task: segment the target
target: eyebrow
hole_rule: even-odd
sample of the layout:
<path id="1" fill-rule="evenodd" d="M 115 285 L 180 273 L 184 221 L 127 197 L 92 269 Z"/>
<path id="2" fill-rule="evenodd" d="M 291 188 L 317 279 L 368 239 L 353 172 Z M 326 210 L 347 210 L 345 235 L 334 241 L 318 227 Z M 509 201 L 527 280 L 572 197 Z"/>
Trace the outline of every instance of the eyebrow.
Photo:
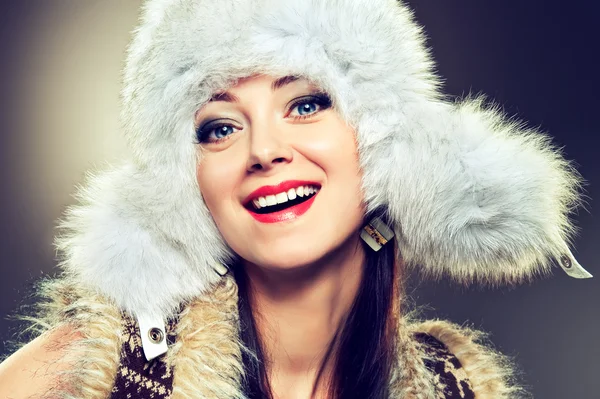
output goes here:
<path id="1" fill-rule="evenodd" d="M 299 76 L 293 76 L 289 75 L 276 79 L 271 85 L 271 90 L 275 91 L 299 79 Z M 220 92 L 222 93 L 217 93 L 212 96 L 209 102 L 219 101 L 232 102 L 239 102 L 239 98 L 231 93 L 225 92 Z"/>
<path id="2" fill-rule="evenodd" d="M 297 76 L 285 76 L 283 77 L 278 79 L 273 82 L 271 86 L 271 91 L 275 91 L 286 85 L 291 83 L 299 79 L 299 77 Z"/>

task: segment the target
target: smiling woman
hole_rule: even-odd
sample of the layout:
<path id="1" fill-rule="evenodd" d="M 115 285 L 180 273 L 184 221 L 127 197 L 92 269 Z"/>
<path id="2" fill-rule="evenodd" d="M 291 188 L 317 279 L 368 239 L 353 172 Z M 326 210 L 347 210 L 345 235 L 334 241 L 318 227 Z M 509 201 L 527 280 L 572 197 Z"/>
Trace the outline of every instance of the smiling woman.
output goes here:
<path id="1" fill-rule="evenodd" d="M 312 264 L 334 250 L 342 248 L 347 252 L 358 246 L 358 236 L 352 234 L 360 229 L 365 211 L 361 190 L 361 176 L 354 132 L 331 106 L 329 98 L 305 79 L 287 79 L 277 81 L 271 77 L 261 76 L 242 80 L 226 93 L 234 102 L 223 101 L 223 95 L 205 105 L 196 115 L 199 140 L 197 179 L 201 194 L 221 234 L 234 252 L 249 263 L 271 268 L 291 268 Z M 213 132 L 226 130 L 232 132 L 215 141 L 210 139 Z"/>
<path id="2" fill-rule="evenodd" d="M 578 204 L 580 177 L 543 134 L 513 124 L 478 100 L 444 103 L 421 32 L 404 3 L 390 0 L 274 1 L 147 0 L 128 52 L 122 94 L 125 135 L 133 156 L 122 164 L 90 178 L 78 197 L 81 203 L 67 211 L 57 240 L 64 275 L 41 284 L 42 307 L 37 317 L 45 332 L 0 365 L 0 397 L 159 398 L 497 399 L 525 397 L 507 360 L 479 342 L 480 333 L 442 321 L 412 320 L 402 285 L 410 267 L 423 271 L 421 275 L 492 284 L 516 283 L 548 271 L 554 259 L 574 278 L 591 277 L 573 258 L 567 244 L 573 229 L 567 214 Z"/>
<path id="3" fill-rule="evenodd" d="M 304 78 L 256 76 L 242 80 L 204 106 L 196 115 L 200 148 L 197 175 L 200 192 L 223 238 L 240 259 L 236 265 L 238 274 L 245 274 L 252 294 L 246 297 L 255 314 L 270 315 L 257 322 L 264 338 L 265 361 L 279 365 L 260 377 L 271 384 L 275 393 L 295 392 L 300 397 L 309 397 L 317 389 L 318 374 L 323 372 L 321 360 L 333 342 L 342 320 L 347 316 L 360 284 L 365 254 L 358 234 L 366 212 L 361 194 L 361 176 L 354 132 L 331 106 L 331 101 L 327 95 Z M 225 136 L 212 141 L 210 136 L 215 130 L 230 129 Z M 327 381 L 331 380 L 332 366 L 326 368 Z"/>

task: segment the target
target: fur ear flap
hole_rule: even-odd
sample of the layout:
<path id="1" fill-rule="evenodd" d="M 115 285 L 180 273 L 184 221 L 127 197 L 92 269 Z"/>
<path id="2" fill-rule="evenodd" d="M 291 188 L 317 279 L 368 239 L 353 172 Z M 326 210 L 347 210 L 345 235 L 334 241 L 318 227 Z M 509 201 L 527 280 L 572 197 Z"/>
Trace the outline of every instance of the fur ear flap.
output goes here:
<path id="1" fill-rule="evenodd" d="M 436 277 L 448 275 L 462 282 L 478 281 L 493 284 L 526 280 L 538 273 L 548 273 L 551 258 L 558 260 L 565 270 L 575 277 L 592 277 L 574 259 L 566 244 L 576 229 L 568 220 L 568 213 L 580 203 L 578 190 L 583 182 L 579 175 L 552 144 L 549 137 L 514 121 L 506 120 L 497 109 L 483 107 L 483 99 L 469 99 L 459 104 L 430 103 L 405 112 L 411 120 L 403 123 L 392 140 L 381 144 L 388 146 L 386 164 L 387 202 L 395 228 L 402 254 L 407 264 L 420 265 L 426 274 Z"/>
<path id="2" fill-rule="evenodd" d="M 90 173 L 85 185 L 78 190 L 78 204 L 69 208 L 60 222 L 60 232 L 54 241 L 61 258 L 61 266 L 66 274 L 85 286 L 105 295 L 122 308 L 138 316 L 165 317 L 178 310 L 180 304 L 204 292 L 221 279 L 212 266 L 229 259 L 228 250 L 201 199 L 197 188 L 185 180 L 187 173 L 180 177 L 175 169 L 154 170 L 142 169 L 132 163 L 125 163 L 94 174 Z"/>

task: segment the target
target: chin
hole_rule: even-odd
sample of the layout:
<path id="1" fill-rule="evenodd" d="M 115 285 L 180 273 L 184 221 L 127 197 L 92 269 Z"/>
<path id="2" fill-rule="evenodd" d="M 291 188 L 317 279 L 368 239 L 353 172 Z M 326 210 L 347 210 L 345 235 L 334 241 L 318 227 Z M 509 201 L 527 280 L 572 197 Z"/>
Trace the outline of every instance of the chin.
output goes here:
<path id="1" fill-rule="evenodd" d="M 283 248 L 279 250 L 271 248 L 268 254 L 258 257 L 254 263 L 258 267 L 274 270 L 290 270 L 307 268 L 322 259 L 326 252 L 322 254 L 307 247 L 297 249 Z"/>
<path id="2" fill-rule="evenodd" d="M 275 243 L 270 243 L 259 248 L 246 258 L 249 261 L 259 267 L 274 270 L 290 270 L 308 268 L 317 264 L 338 251 L 348 239 L 338 242 L 326 242 L 318 237 L 313 236 L 310 240 L 306 238 L 302 240 L 295 239 L 279 240 Z"/>

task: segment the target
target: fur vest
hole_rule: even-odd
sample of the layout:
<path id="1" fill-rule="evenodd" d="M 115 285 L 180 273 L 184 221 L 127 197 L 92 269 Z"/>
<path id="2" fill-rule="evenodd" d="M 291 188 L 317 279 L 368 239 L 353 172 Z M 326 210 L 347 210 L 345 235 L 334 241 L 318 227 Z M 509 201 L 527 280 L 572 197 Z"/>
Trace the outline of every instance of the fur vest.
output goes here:
<path id="1" fill-rule="evenodd" d="M 183 305 L 176 319 L 168 323 L 166 332 L 169 349 L 165 355 L 147 362 L 142 353 L 139 328 L 134 318 L 106 298 L 67 278 L 49 281 L 43 285 L 42 292 L 48 300 L 43 303 L 43 317 L 40 325 L 57 326 L 68 324 L 84 337 L 69 346 L 67 356 L 75 362 L 68 374 L 60 376 L 61 384 L 46 395 L 47 398 L 119 399 L 133 397 L 145 398 L 196 399 L 244 398 L 240 385 L 243 374 L 241 359 L 242 346 L 238 339 L 237 286 L 231 276 L 225 276 L 212 290 Z M 403 317 L 398 320 L 397 355 L 390 382 L 390 399 L 486 399 L 521 398 L 524 392 L 513 384 L 513 371 L 506 358 L 481 344 L 482 333 L 441 320 L 418 322 Z"/>

